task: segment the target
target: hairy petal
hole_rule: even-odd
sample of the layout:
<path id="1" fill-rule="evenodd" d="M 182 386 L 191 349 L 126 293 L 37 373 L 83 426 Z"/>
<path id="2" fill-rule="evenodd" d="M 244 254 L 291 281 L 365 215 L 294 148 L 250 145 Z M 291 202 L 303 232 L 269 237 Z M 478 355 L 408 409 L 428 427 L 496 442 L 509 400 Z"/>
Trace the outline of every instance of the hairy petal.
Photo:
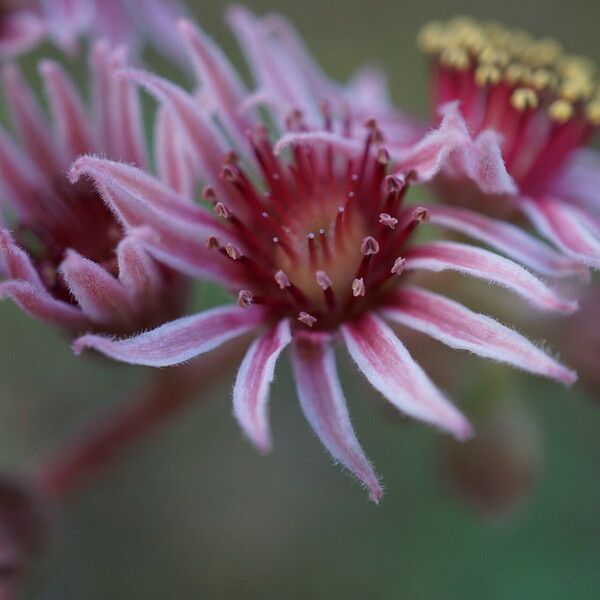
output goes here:
<path id="1" fill-rule="evenodd" d="M 295 338 L 293 347 L 292 360 L 298 396 L 304 413 L 314 431 L 331 455 L 361 481 L 369 489 L 371 501 L 378 503 L 384 494 L 378 478 L 355 435 L 337 373 L 331 340 L 325 334 L 301 334 Z"/>
<path id="2" fill-rule="evenodd" d="M 127 236 L 117 246 L 117 257 L 119 269 L 119 280 L 129 296 L 133 307 L 151 303 L 153 299 L 157 299 L 163 283 L 163 278 L 158 266 L 145 250 L 139 240 L 134 236 Z"/>
<path id="3" fill-rule="evenodd" d="M 68 286 L 70 291 L 80 306 L 85 315 L 93 322 L 102 325 L 126 324 L 132 311 L 130 300 L 123 287 L 113 276 L 96 263 L 80 255 L 72 250 L 68 250 L 64 259 L 59 268 L 61 274 Z"/>
<path id="4" fill-rule="evenodd" d="M 459 232 L 490 246 L 523 265 L 543 275 L 554 277 L 559 277 L 577 274 L 584 275 L 588 272 L 580 263 L 557 252 L 547 245 L 514 225 L 494 219 L 473 211 L 442 205 L 433 205 L 429 207 L 430 223 L 437 225 Z"/>
<path id="5" fill-rule="evenodd" d="M 247 353 L 240 367 L 233 392 L 233 406 L 234 414 L 245 434 L 261 451 L 266 452 L 271 449 L 271 439 L 268 421 L 268 398 L 270 386 L 273 380 L 276 362 L 283 349 L 291 342 L 290 322 L 286 319 L 281 321 L 272 329 L 254 341 Z"/>
<path id="6" fill-rule="evenodd" d="M 25 312 L 33 317 L 68 329 L 74 332 L 80 332 L 89 327 L 90 323 L 80 310 L 65 302 L 54 299 L 45 289 L 25 281 L 11 280 L 0 283 L 0 298 L 10 298 Z"/>
<path id="7" fill-rule="evenodd" d="M 397 408 L 410 416 L 448 431 L 461 440 L 469 437 L 472 433 L 471 427 L 466 418 L 441 394 L 422 369 L 412 358 L 407 350 L 391 329 L 375 315 L 367 313 L 355 321 L 342 326 L 341 331 L 349 352 L 359 368 L 373 386 L 381 393 Z"/>
<path id="8" fill-rule="evenodd" d="M 15 65 L 11 64 L 2 67 L 2 83 L 11 118 L 11 122 L 18 137 L 19 143 L 26 151 L 28 155 L 42 173 L 56 173 L 61 167 L 52 144 L 51 135 L 36 98 L 30 87 L 26 82 L 19 68 Z"/>
<path id="9" fill-rule="evenodd" d="M 90 150 L 93 146 L 93 138 L 89 120 L 81 98 L 73 82 L 60 65 L 52 60 L 44 59 L 40 64 L 39 68 L 44 84 L 53 120 L 56 126 L 56 133 L 58 141 L 64 153 L 64 160 L 67 161 Z"/>
<path id="10" fill-rule="evenodd" d="M 594 235 L 590 229 L 583 221 L 579 212 L 572 209 L 566 204 L 558 200 L 546 198 L 540 198 L 533 200 L 523 198 L 521 205 L 525 213 L 540 233 L 568 255 L 577 259 L 589 266 L 600 268 L 600 239 Z"/>
<path id="11" fill-rule="evenodd" d="M 475 313 L 458 303 L 437 294 L 413 287 L 407 286 L 397 290 L 386 305 L 382 312 L 383 316 L 393 321 L 423 332 L 453 348 L 467 350 L 483 357 L 510 364 L 520 369 L 556 379 L 566 384 L 572 384 L 576 379 L 576 374 L 553 359 L 520 334 L 484 315 Z"/>
<path id="12" fill-rule="evenodd" d="M 234 305 L 205 311 L 197 315 L 183 318 L 170 322 L 155 329 L 127 339 L 118 340 L 96 335 L 84 335 L 74 342 L 74 352 L 79 353 L 88 348 L 92 348 L 114 359 L 131 364 L 139 364 L 158 367 L 175 365 L 207 352 L 236 337 L 240 336 L 264 322 L 266 318 L 264 310 L 255 306 L 244 310 Z"/>
<path id="13" fill-rule="evenodd" d="M 569 313 L 577 309 L 577 302 L 564 299 L 525 269 L 513 262 L 486 250 L 459 243 L 442 241 L 428 243 L 413 247 L 405 255 L 406 261 L 405 268 L 412 270 L 426 270 L 436 272 L 451 270 L 503 286 L 520 295 L 532 305 L 545 310 L 551 310 Z"/>
<path id="14" fill-rule="evenodd" d="M 0 229 L 0 272 L 7 277 L 11 279 L 15 279 L 27 282 L 37 287 L 44 288 L 43 284 L 30 258 L 14 241 L 9 231 L 5 229 Z"/>

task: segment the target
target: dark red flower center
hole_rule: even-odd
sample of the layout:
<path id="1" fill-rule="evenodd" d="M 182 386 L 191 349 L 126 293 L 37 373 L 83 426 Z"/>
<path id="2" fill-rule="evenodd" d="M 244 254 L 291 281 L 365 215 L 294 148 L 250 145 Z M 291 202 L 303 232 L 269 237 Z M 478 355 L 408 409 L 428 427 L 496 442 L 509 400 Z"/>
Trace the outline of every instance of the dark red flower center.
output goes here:
<path id="1" fill-rule="evenodd" d="M 425 209 L 405 208 L 402 203 L 409 184 L 400 178 L 388 176 L 389 157 L 382 145 L 382 137 L 375 123 L 371 122 L 362 152 L 348 154 L 328 142 L 293 143 L 286 150 L 286 159 L 275 155 L 266 130 L 258 129 L 249 134 L 259 171 L 254 177 L 234 156 L 223 168 L 223 178 L 233 190 L 231 205 L 222 201 L 209 189 L 206 196 L 214 203 L 216 213 L 229 223 L 231 240 L 210 237 L 207 245 L 235 264 L 244 287 L 239 293 L 239 305 L 261 304 L 269 306 L 277 316 L 291 316 L 307 327 L 323 329 L 334 327 L 342 321 L 360 313 L 379 301 L 403 268 L 402 251 L 410 234 L 427 216 Z M 292 128 L 303 131 L 297 114 Z"/>

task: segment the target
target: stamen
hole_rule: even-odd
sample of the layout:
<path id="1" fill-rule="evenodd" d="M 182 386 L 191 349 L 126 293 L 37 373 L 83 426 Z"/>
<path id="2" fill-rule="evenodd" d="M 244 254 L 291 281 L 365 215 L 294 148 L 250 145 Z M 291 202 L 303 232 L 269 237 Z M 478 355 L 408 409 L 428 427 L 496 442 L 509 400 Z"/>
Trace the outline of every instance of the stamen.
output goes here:
<path id="1" fill-rule="evenodd" d="M 335 298 L 332 287 L 332 283 L 328 275 L 323 271 L 317 271 L 315 275 L 318 286 L 323 290 L 327 305 L 332 310 L 335 306 Z"/>
<path id="2" fill-rule="evenodd" d="M 289 279 L 283 270 L 279 270 L 275 275 L 274 278 L 276 282 L 282 291 L 283 290 L 291 286 Z"/>
<path id="3" fill-rule="evenodd" d="M 227 254 L 231 259 L 235 261 L 238 260 L 244 256 L 241 250 L 236 246 L 233 244 L 229 243 L 225 245 L 225 250 Z"/>
<path id="4" fill-rule="evenodd" d="M 354 298 L 361 296 L 365 296 L 365 286 L 363 278 L 356 278 L 352 283 L 352 293 Z"/>
<path id="5" fill-rule="evenodd" d="M 226 206 L 222 203 L 221 202 L 217 202 L 214 207 L 216 215 L 221 218 L 223 219 L 227 219 L 230 217 L 230 213 Z"/>
<path id="6" fill-rule="evenodd" d="M 317 319 L 313 316 L 308 313 L 304 312 L 300 312 L 297 318 L 298 320 L 306 325 L 311 328 L 314 326 L 317 321 Z"/>
<path id="7" fill-rule="evenodd" d="M 206 247 L 209 249 L 218 249 L 222 246 L 221 245 L 217 237 L 213 236 L 211 236 L 207 239 L 206 243 Z"/>
<path id="8" fill-rule="evenodd" d="M 390 272 L 395 275 L 400 276 L 402 273 L 404 269 L 406 263 L 406 259 L 404 258 L 400 257 L 395 260 L 395 261 L 393 266 Z"/>
<path id="9" fill-rule="evenodd" d="M 366 256 L 377 254 L 379 251 L 379 244 L 372 236 L 367 236 L 362 240 L 361 247 L 361 253 Z"/>
<path id="10" fill-rule="evenodd" d="M 254 296 L 252 292 L 248 290 L 241 290 L 238 294 L 238 306 L 242 308 L 249 308 L 253 301 Z"/>
<path id="11" fill-rule="evenodd" d="M 393 230 L 396 226 L 398 223 L 398 219 L 397 219 L 386 213 L 381 213 L 379 216 L 379 223 Z"/>

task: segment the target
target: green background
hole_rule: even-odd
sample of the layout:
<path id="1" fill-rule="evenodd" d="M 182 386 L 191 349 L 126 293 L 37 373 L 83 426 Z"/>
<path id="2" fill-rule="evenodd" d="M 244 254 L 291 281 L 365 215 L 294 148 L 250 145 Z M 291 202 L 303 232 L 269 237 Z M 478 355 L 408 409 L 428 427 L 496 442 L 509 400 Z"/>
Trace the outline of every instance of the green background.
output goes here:
<path id="1" fill-rule="evenodd" d="M 600 414 L 594 393 L 579 385 L 570 390 L 470 357 L 453 358 L 434 345 L 418 346 L 426 364 L 428 351 L 450 369 L 441 382 L 471 416 L 494 395 L 524 403 L 540 424 L 545 450 L 543 473 L 526 504 L 509 518 L 490 521 L 461 501 L 445 483 L 438 455 L 441 435 L 421 426 L 397 419 L 374 402 L 375 396 L 340 352 L 340 368 L 355 426 L 387 489 L 381 506 L 370 505 L 364 491 L 334 465 L 311 432 L 297 405 L 287 361 L 282 361 L 272 395 L 272 423 L 276 447 L 269 457 L 260 457 L 241 436 L 231 413 L 230 396 L 235 364 L 221 382 L 102 475 L 80 495 L 72 499 L 59 519 L 48 557 L 31 574 L 24 597 L 68 600 L 109 599 L 286 599 L 531 600 L 594 599 L 600 597 Z M 280 10 L 293 20 L 326 70 L 337 79 L 346 79 L 361 63 L 378 63 L 388 71 L 396 102 L 425 117 L 428 111 L 426 67 L 413 43 L 418 27 L 428 20 L 462 14 L 495 19 L 558 38 L 570 49 L 599 58 L 600 3 L 579 0 L 479 2 L 416 1 L 256 0 L 246 4 L 257 11 Z M 145 376 L 145 372 L 88 357 L 75 359 L 60 334 L 23 316 L 11 303 L 1 303 L 0 454 L 6 470 L 23 470 L 58 445 L 68 432 L 123 400 Z M 223 2 L 205 0 L 192 4 L 203 26 L 241 63 L 235 44 L 222 22 Z M 216 302 L 210 289 L 195 299 L 197 307 Z"/>

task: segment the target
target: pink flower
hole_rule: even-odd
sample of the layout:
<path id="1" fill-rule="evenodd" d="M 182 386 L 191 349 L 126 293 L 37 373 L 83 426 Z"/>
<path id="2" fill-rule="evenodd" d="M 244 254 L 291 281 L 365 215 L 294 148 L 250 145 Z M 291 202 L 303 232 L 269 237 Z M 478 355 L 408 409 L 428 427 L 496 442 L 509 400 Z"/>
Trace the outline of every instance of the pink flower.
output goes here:
<path id="1" fill-rule="evenodd" d="M 600 159 L 595 152 L 582 149 L 600 124 L 600 99 L 593 66 L 587 59 L 566 54 L 557 42 L 549 39 L 534 40 L 522 31 L 512 31 L 496 25 L 479 24 L 469 19 L 457 18 L 446 24 L 432 23 L 421 31 L 420 44 L 431 57 L 434 103 L 440 114 L 453 117 L 455 135 L 464 138 L 452 151 L 442 173 L 434 183 L 446 203 L 463 207 L 446 206 L 437 213 L 436 221 L 440 224 L 478 238 L 544 274 L 559 276 L 576 272 L 573 260 L 587 266 L 600 267 Z M 491 214 L 508 221 L 529 221 L 537 232 L 553 244 L 563 255 L 572 258 L 570 263 L 544 252 L 545 258 L 527 249 L 528 239 L 513 226 L 488 219 Z"/>
<path id="2" fill-rule="evenodd" d="M 135 235 L 126 235 L 120 215 L 111 212 L 89 181 L 71 185 L 67 178 L 67 168 L 78 155 L 90 152 L 105 153 L 139 165 L 146 165 L 146 154 L 141 127 L 137 92 L 131 84 L 115 77 L 114 70 L 125 65 L 124 52 L 111 52 L 105 44 L 99 43 L 92 53 L 90 63 L 93 107 L 86 107 L 71 80 L 57 63 L 45 59 L 38 65 L 49 106 L 49 120 L 43 115 L 33 93 L 15 65 L 5 66 L 2 71 L 4 91 L 14 130 L 14 137 L 0 129 L 0 192 L 6 208 L 6 223 L 0 230 L 0 272 L 5 278 L 0 284 L 0 296 L 11 298 L 24 310 L 35 317 L 61 326 L 74 333 L 90 330 L 129 333 L 174 317 L 181 303 L 182 291 L 181 278 L 152 260 Z"/>
<path id="3" fill-rule="evenodd" d="M 382 497 L 382 487 L 353 430 L 335 366 L 334 346 L 341 341 L 366 379 L 400 411 L 464 439 L 472 433 L 468 421 L 428 378 L 387 322 L 404 324 L 450 345 L 570 384 L 575 375 L 516 332 L 451 300 L 408 283 L 414 271 L 455 271 L 506 287 L 541 309 L 569 312 L 575 308 L 523 268 L 491 252 L 460 243 L 437 241 L 415 243 L 415 232 L 428 221 L 428 210 L 404 204 L 411 177 L 390 174 L 391 162 L 383 141 L 385 132 L 371 119 L 359 142 L 357 124 L 348 122 L 348 112 L 330 110 L 341 91 L 333 91 L 317 125 L 316 113 L 310 126 L 290 95 L 292 112 L 287 115 L 286 131 L 274 148 L 268 131 L 253 113 L 241 118 L 238 109 L 246 98 L 244 87 L 219 48 L 191 24 L 183 23 L 181 29 L 202 82 L 200 101 L 168 81 L 146 72 L 126 71 L 124 76 L 141 84 L 164 105 L 175 142 L 167 170 L 173 176 L 192 164 L 207 186 L 203 196 L 214 208 L 215 215 L 163 185 L 141 169 L 93 156 L 79 157 L 71 171 L 72 180 L 90 176 L 115 211 L 136 220 L 140 205 L 147 208 L 147 228 L 137 233 L 149 253 L 180 272 L 220 282 L 237 296 L 237 302 L 176 320 L 126 340 L 87 334 L 74 343 L 76 353 L 91 347 L 119 361 L 160 367 L 182 363 L 251 331 L 256 335 L 240 367 L 233 393 L 234 413 L 247 437 L 261 450 L 269 451 L 268 396 L 278 357 L 289 346 L 298 395 L 308 421 L 329 452 L 367 487 L 375 503 Z M 417 177 L 440 158 L 431 154 L 410 166 Z M 301 82 L 290 69 L 289 85 L 299 88 Z M 188 151 L 181 152 L 184 137 L 189 141 Z"/>
<path id="4" fill-rule="evenodd" d="M 78 47 L 78 38 L 83 35 L 93 39 L 105 39 L 113 45 L 126 44 L 133 50 L 140 44 L 142 37 L 146 38 L 161 51 L 175 59 L 181 58 L 182 48 L 177 38 L 171 35 L 176 19 L 183 15 L 185 11 L 178 0 L 136 0 L 132 2 L 125 0 L 4 0 L 0 9 L 0 58 L 10 58 L 29 50 L 48 36 L 67 53 L 74 53 Z"/>

